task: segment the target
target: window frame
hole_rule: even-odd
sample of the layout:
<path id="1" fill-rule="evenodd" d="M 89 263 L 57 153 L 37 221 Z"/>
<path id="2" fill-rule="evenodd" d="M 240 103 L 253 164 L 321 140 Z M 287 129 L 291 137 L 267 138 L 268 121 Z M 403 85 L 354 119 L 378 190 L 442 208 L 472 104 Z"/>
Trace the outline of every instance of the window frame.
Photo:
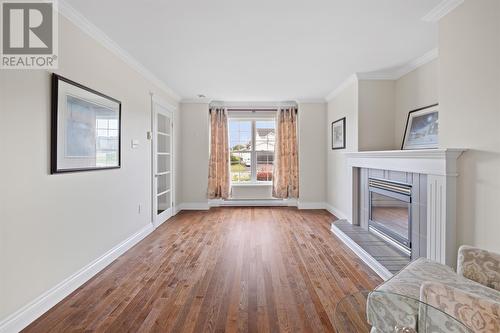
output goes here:
<path id="1" fill-rule="evenodd" d="M 250 181 L 246 182 L 238 181 L 237 182 L 233 181 L 231 176 L 231 186 L 261 185 L 272 185 L 272 181 L 261 181 L 257 180 L 257 153 L 263 151 L 256 151 L 256 122 L 261 121 L 274 121 L 276 131 L 276 116 L 274 112 L 271 114 L 251 115 L 235 115 L 234 111 L 228 113 L 228 122 L 233 121 L 251 121 L 251 148 L 250 152 L 251 164 L 250 169 L 251 173 Z M 228 125 L 228 135 L 230 138 L 230 130 Z M 229 154 L 231 154 L 231 147 L 229 147 Z M 273 154 L 276 153 L 274 149 Z M 273 166 L 274 169 L 274 163 Z"/>

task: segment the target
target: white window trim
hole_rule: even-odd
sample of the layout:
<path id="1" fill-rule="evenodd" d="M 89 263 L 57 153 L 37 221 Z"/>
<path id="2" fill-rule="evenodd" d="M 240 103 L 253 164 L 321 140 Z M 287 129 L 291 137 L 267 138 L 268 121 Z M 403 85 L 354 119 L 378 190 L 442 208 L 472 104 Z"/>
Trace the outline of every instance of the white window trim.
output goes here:
<path id="1" fill-rule="evenodd" d="M 235 112 L 228 111 L 228 121 L 235 120 L 247 121 L 251 121 L 252 140 L 251 161 L 251 180 L 248 182 L 233 182 L 231 177 L 231 186 L 268 186 L 272 185 L 272 181 L 259 181 L 256 179 L 257 175 L 256 169 L 257 169 L 255 145 L 256 129 L 256 121 L 268 121 L 271 119 L 276 120 L 276 111 L 259 111 L 257 116 L 254 112 L 233 111 Z"/>

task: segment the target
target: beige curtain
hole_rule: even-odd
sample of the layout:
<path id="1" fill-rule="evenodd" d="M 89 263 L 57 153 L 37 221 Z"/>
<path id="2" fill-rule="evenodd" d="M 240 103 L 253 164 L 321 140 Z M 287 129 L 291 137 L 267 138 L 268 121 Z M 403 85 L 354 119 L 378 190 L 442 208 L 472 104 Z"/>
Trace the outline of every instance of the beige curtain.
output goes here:
<path id="1" fill-rule="evenodd" d="M 277 119 L 277 129 L 275 149 L 275 155 L 273 177 L 273 196 L 277 198 L 298 198 L 299 193 L 298 166 L 297 133 L 297 107 L 291 107 L 289 108 L 283 108 L 278 110 Z"/>
<path id="2" fill-rule="evenodd" d="M 229 195 L 230 180 L 229 163 L 229 156 L 227 120 L 227 114 L 225 109 L 221 108 L 210 108 L 210 153 L 209 166 L 208 189 L 208 198 L 212 199 L 219 198 L 226 199 Z"/>

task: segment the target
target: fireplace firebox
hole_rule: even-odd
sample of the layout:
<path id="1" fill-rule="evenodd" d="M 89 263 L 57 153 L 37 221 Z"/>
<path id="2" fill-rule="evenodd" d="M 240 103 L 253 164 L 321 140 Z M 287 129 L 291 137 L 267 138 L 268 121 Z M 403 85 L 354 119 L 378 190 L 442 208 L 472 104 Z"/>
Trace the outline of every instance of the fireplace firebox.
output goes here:
<path id="1" fill-rule="evenodd" d="M 412 186 L 408 184 L 390 181 L 384 179 L 368 178 L 369 198 L 369 221 L 368 226 L 370 231 L 384 239 L 408 255 L 411 255 L 411 242 L 412 216 L 411 212 L 412 206 Z"/>

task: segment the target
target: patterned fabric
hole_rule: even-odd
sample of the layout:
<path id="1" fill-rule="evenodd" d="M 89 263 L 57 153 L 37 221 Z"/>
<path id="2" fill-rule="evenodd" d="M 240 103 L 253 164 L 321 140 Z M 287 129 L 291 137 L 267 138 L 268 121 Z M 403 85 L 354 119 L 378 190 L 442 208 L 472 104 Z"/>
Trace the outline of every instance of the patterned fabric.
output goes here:
<path id="1" fill-rule="evenodd" d="M 393 331 L 396 323 L 416 329 L 423 318 L 419 318 L 419 311 L 421 311 L 419 306 L 420 288 L 424 282 L 439 282 L 477 296 L 486 298 L 494 302 L 500 302 L 500 292 L 484 286 L 480 284 L 458 275 L 449 267 L 424 258 L 419 258 L 408 265 L 392 278 L 376 288 L 376 292 L 369 295 L 367 303 L 367 318 L 369 322 L 383 332 L 389 331 Z M 425 325 L 430 325 L 432 321 L 428 320 Z M 436 317 L 438 315 L 437 311 L 434 311 Z M 436 322 L 443 322 L 443 319 Z M 437 328 L 435 332 L 440 332 Z M 428 332 L 434 332 L 433 329 Z"/>
<path id="2" fill-rule="evenodd" d="M 291 107 L 278 110 L 277 123 L 277 131 L 275 149 L 275 156 L 273 176 L 273 196 L 277 198 L 297 198 L 299 194 L 298 165 L 297 136 L 297 108 Z"/>
<path id="3" fill-rule="evenodd" d="M 476 333 L 491 332 L 500 332 L 500 302 L 496 302 L 487 298 L 479 297 L 474 294 L 470 293 L 436 282 L 425 282 L 421 288 L 421 293 L 420 297 L 422 301 L 430 305 L 447 313 L 461 322 L 471 329 Z M 439 321 L 434 319 L 435 325 L 439 325 Z"/>
<path id="4" fill-rule="evenodd" d="M 484 250 L 479 249 L 469 246 L 460 246 L 458 253 L 458 262 L 457 273 L 469 279 L 496 290 L 500 291 L 500 255 Z"/>
<path id="5" fill-rule="evenodd" d="M 208 198 L 212 199 L 217 198 L 227 199 L 229 195 L 230 179 L 229 164 L 230 166 L 229 157 L 228 130 L 227 129 L 227 117 L 226 110 L 221 108 L 210 109 L 210 154 L 209 165 L 208 188 Z"/>

